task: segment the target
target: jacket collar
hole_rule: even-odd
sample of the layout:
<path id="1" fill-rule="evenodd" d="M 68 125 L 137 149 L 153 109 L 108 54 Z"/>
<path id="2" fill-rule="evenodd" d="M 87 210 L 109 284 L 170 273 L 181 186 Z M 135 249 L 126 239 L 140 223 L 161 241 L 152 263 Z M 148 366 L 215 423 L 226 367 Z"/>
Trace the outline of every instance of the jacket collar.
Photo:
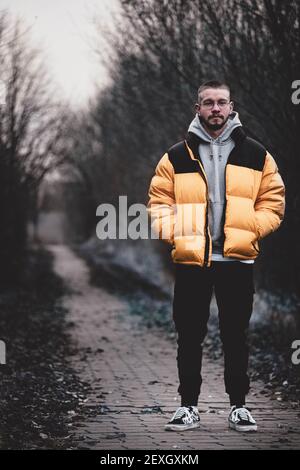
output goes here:
<path id="1" fill-rule="evenodd" d="M 202 143 L 207 143 L 202 139 L 198 136 L 192 132 L 188 132 L 187 134 L 186 141 L 187 144 L 192 151 L 195 157 L 199 159 L 200 159 L 199 152 L 199 145 Z M 246 138 L 247 136 L 244 130 L 243 126 L 239 126 L 232 131 L 231 136 L 235 143 L 235 148 L 239 147 L 243 142 Z"/>

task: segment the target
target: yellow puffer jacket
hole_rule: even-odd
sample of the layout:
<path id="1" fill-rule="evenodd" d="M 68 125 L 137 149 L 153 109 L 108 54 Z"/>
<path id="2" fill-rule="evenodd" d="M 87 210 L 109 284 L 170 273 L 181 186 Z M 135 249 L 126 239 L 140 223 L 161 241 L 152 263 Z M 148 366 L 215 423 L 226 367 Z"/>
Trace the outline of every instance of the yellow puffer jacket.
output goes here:
<path id="1" fill-rule="evenodd" d="M 193 264 L 203 266 L 211 266 L 212 242 L 208 224 L 208 188 L 206 175 L 198 152 L 199 138 L 189 132 L 187 140 L 174 145 L 160 159 L 150 184 L 147 211 L 151 218 L 152 236 L 167 241 L 172 247 L 172 258 L 175 263 Z M 258 241 L 277 229 L 282 222 L 285 210 L 285 187 L 274 159 L 261 144 L 246 135 L 240 126 L 231 133 L 236 145 L 228 157 L 225 172 L 225 193 L 226 199 L 224 225 L 224 243 L 223 256 L 244 260 L 255 259 L 259 253 Z"/>

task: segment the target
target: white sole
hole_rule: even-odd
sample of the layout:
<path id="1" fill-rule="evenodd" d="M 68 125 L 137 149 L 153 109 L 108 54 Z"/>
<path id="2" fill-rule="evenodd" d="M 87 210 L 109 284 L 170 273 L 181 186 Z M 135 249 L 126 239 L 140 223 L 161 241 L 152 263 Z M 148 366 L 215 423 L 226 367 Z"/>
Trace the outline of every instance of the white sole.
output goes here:
<path id="1" fill-rule="evenodd" d="M 245 426 L 240 426 L 233 423 L 229 422 L 229 428 L 233 429 L 239 432 L 256 432 L 257 430 L 257 425 Z"/>
<path id="2" fill-rule="evenodd" d="M 168 431 L 183 431 L 196 428 L 200 426 L 200 422 L 198 422 L 191 425 L 178 425 L 166 424 L 165 426 L 165 430 Z"/>

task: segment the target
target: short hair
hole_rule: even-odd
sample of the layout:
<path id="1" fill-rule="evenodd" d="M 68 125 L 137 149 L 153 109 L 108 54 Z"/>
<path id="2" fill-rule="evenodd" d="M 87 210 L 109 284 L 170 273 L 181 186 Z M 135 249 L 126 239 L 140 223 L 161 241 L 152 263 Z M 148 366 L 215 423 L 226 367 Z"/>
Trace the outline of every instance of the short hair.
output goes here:
<path id="1" fill-rule="evenodd" d="M 200 99 L 200 93 L 206 89 L 209 88 L 222 88 L 228 90 L 228 91 L 230 95 L 230 88 L 226 83 L 216 80 L 209 80 L 200 85 L 200 86 L 198 89 L 198 102 Z"/>

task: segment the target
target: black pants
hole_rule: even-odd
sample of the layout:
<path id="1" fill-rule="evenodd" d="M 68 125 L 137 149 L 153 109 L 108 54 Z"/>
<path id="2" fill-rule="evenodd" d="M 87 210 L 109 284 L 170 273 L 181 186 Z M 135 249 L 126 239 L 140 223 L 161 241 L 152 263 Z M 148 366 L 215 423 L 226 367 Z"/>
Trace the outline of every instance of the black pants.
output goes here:
<path id="1" fill-rule="evenodd" d="M 245 403 L 245 396 L 249 390 L 249 378 L 247 374 L 248 358 L 247 332 L 252 311 L 254 289 L 253 270 L 253 265 L 234 261 L 232 262 L 212 262 L 212 266 L 203 268 L 193 265 L 176 264 L 173 306 L 173 318 L 177 334 L 177 361 L 179 380 L 178 392 L 181 396 L 181 406 L 197 405 L 202 381 L 201 373 L 202 357 L 202 344 L 206 335 L 212 295 L 214 287 L 218 307 L 220 332 L 224 354 L 224 372 L 225 390 L 229 395 L 231 404 L 237 404 L 241 405 Z"/>

